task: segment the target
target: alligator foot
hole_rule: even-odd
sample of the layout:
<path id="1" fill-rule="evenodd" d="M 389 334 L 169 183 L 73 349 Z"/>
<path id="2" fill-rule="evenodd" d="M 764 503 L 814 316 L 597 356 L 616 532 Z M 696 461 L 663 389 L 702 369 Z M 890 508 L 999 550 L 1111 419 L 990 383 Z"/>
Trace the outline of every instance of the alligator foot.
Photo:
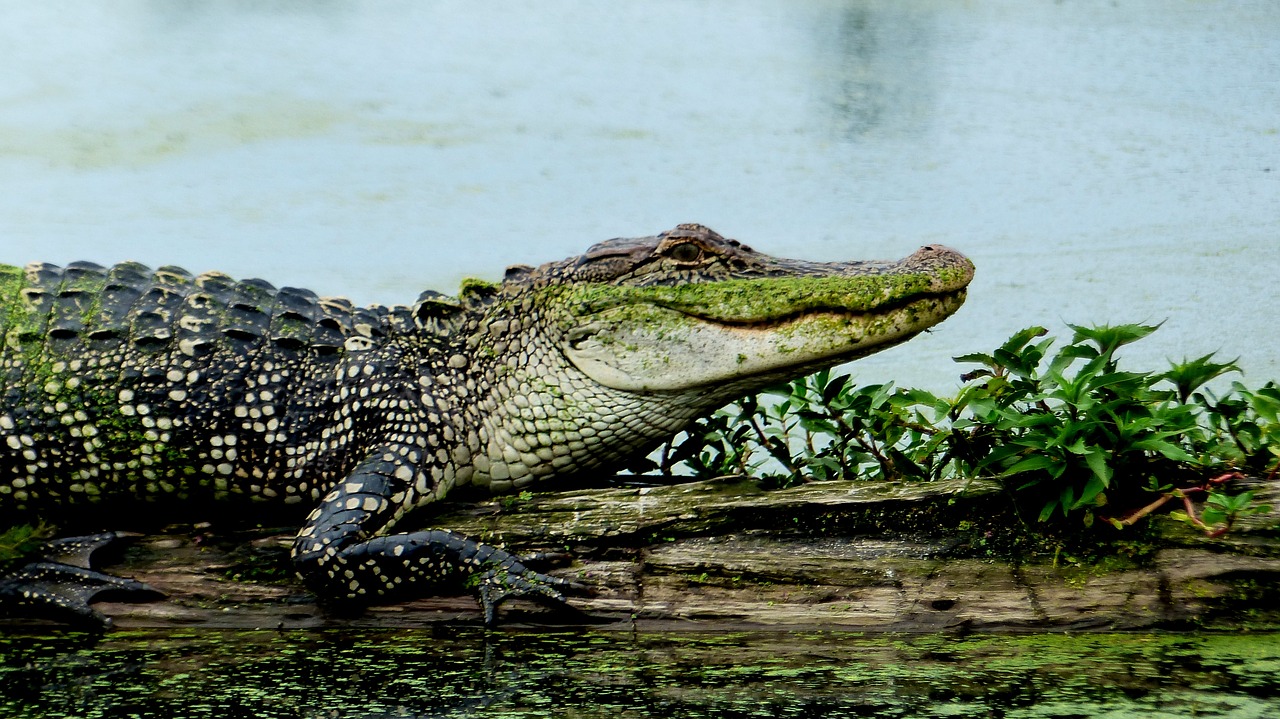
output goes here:
<path id="1" fill-rule="evenodd" d="M 90 559 L 95 552 L 126 536 L 120 532 L 94 535 L 53 540 L 37 549 L 31 562 L 0 578 L 0 616 L 38 618 L 46 618 L 90 628 L 102 628 L 110 625 L 110 619 L 89 605 L 94 601 L 106 598 L 126 598 L 130 600 L 151 600 L 163 595 L 143 582 L 102 573 L 91 568 Z"/>
<path id="2" fill-rule="evenodd" d="M 496 622 L 497 610 L 500 605 L 511 599 L 528 599 L 558 610 L 578 611 L 566 602 L 564 591 L 581 594 L 590 592 L 586 586 L 579 583 L 530 570 L 517 561 L 510 565 L 486 570 L 473 578 L 484 615 L 484 624 L 492 627 Z"/>

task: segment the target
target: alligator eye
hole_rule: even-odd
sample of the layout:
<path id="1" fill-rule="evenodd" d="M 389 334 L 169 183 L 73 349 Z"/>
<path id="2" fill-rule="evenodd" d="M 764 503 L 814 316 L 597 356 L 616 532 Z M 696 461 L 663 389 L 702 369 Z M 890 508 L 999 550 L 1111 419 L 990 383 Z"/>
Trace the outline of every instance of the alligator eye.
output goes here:
<path id="1" fill-rule="evenodd" d="M 668 255 L 675 261 L 683 263 L 692 263 L 700 261 L 703 256 L 703 250 L 699 245 L 690 242 L 677 245 L 673 247 L 668 251 Z"/>

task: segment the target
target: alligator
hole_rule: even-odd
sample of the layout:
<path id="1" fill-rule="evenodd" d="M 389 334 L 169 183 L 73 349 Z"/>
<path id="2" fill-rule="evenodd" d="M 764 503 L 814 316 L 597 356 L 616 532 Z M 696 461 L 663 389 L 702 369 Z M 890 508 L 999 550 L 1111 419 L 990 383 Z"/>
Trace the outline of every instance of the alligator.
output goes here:
<path id="1" fill-rule="evenodd" d="M 87 262 L 0 267 L 0 524 L 38 521 L 93 530 L 52 542 L 14 562 L 0 581 L 0 612 L 93 623 L 108 621 L 90 603 L 110 593 L 137 600 L 155 595 L 148 585 L 93 569 L 90 554 L 123 535 L 117 530 L 157 519 L 180 521 L 215 511 L 301 524 L 292 546 L 291 563 L 304 584 L 326 605 L 359 607 L 466 587 L 476 594 L 488 624 L 505 601 L 517 596 L 561 607 L 580 584 L 533 569 L 533 562 L 445 529 L 401 530 L 404 515 L 461 489 L 496 494 L 544 486 L 566 477 L 601 474 L 637 459 L 728 402 L 774 384 L 902 343 L 957 311 L 975 268 L 961 253 L 929 245 L 902 260 L 825 263 L 773 258 L 693 223 L 654 236 L 603 241 L 578 256 L 540 266 L 511 266 L 500 283 L 465 280 L 455 298 L 427 290 L 412 305 L 359 307 L 309 291 L 166 266 L 153 271 L 132 261 L 107 268 Z"/>

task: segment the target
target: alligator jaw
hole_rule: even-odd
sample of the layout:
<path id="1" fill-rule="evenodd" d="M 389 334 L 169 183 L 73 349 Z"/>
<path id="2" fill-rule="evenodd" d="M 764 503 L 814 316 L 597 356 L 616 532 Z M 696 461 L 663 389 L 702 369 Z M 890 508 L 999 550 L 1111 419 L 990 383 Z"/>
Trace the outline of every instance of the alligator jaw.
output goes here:
<path id="1" fill-rule="evenodd" d="M 594 381 L 614 389 L 637 392 L 684 391 L 734 385 L 740 380 L 777 374 L 789 376 L 855 359 L 902 342 L 953 314 L 965 300 L 964 289 L 947 293 L 918 296 L 888 306 L 865 311 L 819 310 L 794 314 L 781 319 L 746 323 L 723 322 L 654 304 L 635 304 L 604 310 L 570 334 L 563 353 Z"/>

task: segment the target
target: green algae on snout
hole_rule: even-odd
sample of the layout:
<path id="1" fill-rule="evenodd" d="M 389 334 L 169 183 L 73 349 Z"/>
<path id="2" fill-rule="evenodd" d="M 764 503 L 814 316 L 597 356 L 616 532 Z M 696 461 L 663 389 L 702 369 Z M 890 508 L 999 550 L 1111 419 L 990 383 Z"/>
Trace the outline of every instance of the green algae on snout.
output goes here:
<path id="1" fill-rule="evenodd" d="M 651 304 L 713 320 L 739 323 L 764 322 L 799 313 L 820 311 L 869 312 L 933 292 L 939 285 L 952 286 L 963 276 L 960 271 L 944 270 L 938 273 L 895 274 L 859 276 L 788 277 L 727 280 L 666 286 L 649 286 L 637 287 L 590 284 L 568 289 L 564 301 L 587 315 L 613 307 L 635 304 Z"/>

